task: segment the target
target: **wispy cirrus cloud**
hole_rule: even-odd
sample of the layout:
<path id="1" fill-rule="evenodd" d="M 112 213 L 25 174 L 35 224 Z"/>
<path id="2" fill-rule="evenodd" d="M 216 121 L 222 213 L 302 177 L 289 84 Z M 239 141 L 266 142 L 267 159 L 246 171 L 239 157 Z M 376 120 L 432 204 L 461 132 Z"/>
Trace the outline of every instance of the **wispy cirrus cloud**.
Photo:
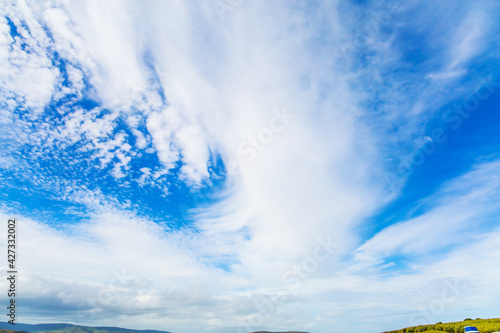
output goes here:
<path id="1" fill-rule="evenodd" d="M 451 181 L 421 203 L 426 212 L 409 220 L 399 222 L 384 228 L 355 251 L 355 258 L 359 260 L 377 264 L 394 255 L 413 256 L 425 256 L 442 253 L 446 248 L 449 252 L 450 247 L 461 247 L 475 240 L 469 236 L 472 234 L 481 233 L 484 227 L 495 225 L 495 216 L 498 210 L 497 202 L 499 193 L 498 173 L 499 161 L 483 163 L 475 169 L 464 175 Z"/>

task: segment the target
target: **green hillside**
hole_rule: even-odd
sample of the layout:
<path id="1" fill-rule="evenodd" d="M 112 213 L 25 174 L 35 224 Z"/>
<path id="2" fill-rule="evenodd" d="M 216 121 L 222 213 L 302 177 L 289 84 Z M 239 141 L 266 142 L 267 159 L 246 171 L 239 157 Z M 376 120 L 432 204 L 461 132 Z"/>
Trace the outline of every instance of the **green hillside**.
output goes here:
<path id="1" fill-rule="evenodd" d="M 416 332 L 439 333 L 464 333 L 464 326 L 476 326 L 480 333 L 485 333 L 500 332 L 500 318 L 488 319 L 478 319 L 480 318 L 474 320 L 470 319 L 465 319 L 464 321 L 456 322 L 444 323 L 440 323 L 429 325 L 423 325 L 411 327 L 393 331 L 388 331 L 383 333 L 403 333 Z"/>

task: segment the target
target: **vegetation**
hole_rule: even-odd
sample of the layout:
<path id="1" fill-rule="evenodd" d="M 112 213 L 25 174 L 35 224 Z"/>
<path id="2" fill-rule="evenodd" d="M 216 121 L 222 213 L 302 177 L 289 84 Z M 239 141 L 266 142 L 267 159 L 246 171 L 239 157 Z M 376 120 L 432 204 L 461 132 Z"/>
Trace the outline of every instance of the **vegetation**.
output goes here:
<path id="1" fill-rule="evenodd" d="M 18 333 L 27 333 L 29 332 L 20 331 L 10 330 L 4 329 L 0 329 L 0 333 L 15 333 L 13 332 Z"/>
<path id="2" fill-rule="evenodd" d="M 485 333 L 500 332 L 500 318 L 492 319 L 480 319 L 478 318 L 474 320 L 470 318 L 468 318 L 460 322 L 440 323 L 429 325 L 423 325 L 411 327 L 406 328 L 398 330 L 385 332 L 383 333 L 410 333 L 415 332 L 438 333 L 464 333 L 464 326 L 475 326 L 480 333 Z"/>

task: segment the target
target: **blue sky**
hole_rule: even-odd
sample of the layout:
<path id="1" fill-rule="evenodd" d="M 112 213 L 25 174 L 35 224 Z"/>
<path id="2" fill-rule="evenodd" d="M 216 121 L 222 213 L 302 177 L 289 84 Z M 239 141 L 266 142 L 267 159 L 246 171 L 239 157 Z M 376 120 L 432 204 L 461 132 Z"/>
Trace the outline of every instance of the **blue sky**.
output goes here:
<path id="1" fill-rule="evenodd" d="M 201 4 L 187 1 L 52 1 L 8 1 L 0 6 L 0 216 L 20 220 L 20 321 L 28 323 L 55 322 L 161 329 L 177 332 L 246 332 L 262 330 L 298 330 L 330 333 L 332 325 L 346 331 L 375 332 L 426 323 L 498 316 L 500 289 L 498 285 L 500 185 L 500 130 L 499 3 L 493 0 L 424 2 L 418 1 L 208 1 Z"/>

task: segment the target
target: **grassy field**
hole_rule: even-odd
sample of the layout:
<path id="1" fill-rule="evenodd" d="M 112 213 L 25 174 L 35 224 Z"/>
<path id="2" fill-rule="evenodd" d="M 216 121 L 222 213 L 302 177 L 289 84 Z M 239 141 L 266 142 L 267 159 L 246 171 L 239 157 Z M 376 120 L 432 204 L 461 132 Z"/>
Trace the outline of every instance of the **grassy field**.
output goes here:
<path id="1" fill-rule="evenodd" d="M 457 322 L 443 323 L 439 323 L 431 325 L 425 325 L 410 327 L 398 330 L 385 332 L 383 333 L 402 333 L 415 332 L 438 333 L 464 333 L 464 326 L 475 326 L 480 333 L 485 333 L 500 332 L 500 318 L 493 319 L 467 319 L 463 321 Z"/>

